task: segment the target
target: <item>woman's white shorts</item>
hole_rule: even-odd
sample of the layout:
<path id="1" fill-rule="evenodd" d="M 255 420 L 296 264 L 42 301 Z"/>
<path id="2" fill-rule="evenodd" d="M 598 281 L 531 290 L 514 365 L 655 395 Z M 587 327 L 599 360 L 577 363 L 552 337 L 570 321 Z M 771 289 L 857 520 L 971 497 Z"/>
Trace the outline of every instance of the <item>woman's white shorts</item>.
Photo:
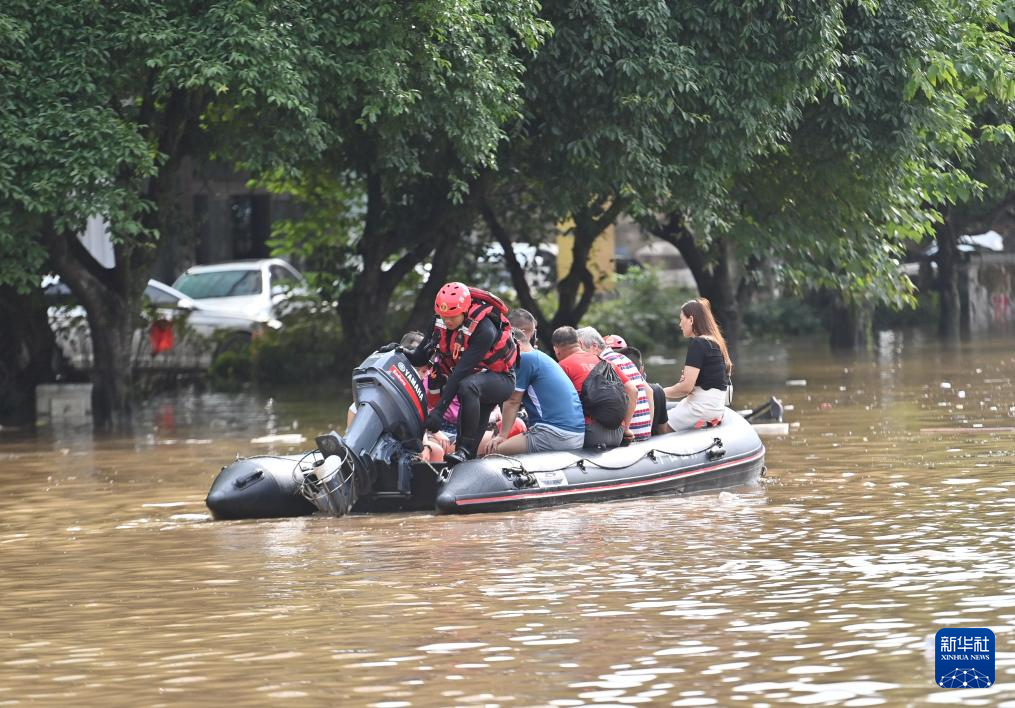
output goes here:
<path id="1" fill-rule="evenodd" d="M 668 424 L 675 431 L 700 428 L 721 422 L 726 406 L 726 391 L 717 389 L 703 389 L 696 386 L 688 396 L 679 401 L 677 405 L 668 411 Z"/>

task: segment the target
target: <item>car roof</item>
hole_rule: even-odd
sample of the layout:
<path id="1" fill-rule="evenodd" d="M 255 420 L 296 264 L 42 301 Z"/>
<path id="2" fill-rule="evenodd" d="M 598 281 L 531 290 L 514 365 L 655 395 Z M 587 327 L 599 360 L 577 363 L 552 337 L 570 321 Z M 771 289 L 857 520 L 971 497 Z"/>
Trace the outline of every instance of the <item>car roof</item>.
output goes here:
<path id="1" fill-rule="evenodd" d="M 187 273 L 194 273 L 209 272 L 229 270 L 259 270 L 266 266 L 275 265 L 281 265 L 289 268 L 295 270 L 287 261 L 279 258 L 270 258 L 268 259 L 251 259 L 221 262 L 212 264 L 205 264 L 192 266 L 185 271 Z"/>

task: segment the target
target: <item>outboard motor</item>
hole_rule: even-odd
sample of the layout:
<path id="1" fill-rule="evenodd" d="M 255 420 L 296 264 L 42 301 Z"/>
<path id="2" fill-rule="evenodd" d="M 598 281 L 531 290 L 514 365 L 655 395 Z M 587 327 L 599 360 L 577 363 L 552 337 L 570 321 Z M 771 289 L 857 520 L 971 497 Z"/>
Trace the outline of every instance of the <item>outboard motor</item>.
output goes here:
<path id="1" fill-rule="evenodd" d="M 238 460 L 223 468 L 213 483 L 205 502 L 216 519 L 235 519 L 307 515 L 317 510 L 334 515 L 345 515 L 362 498 L 393 501 L 406 499 L 412 495 L 412 454 L 421 451 L 426 402 L 424 383 L 404 354 L 389 351 L 372 353 L 352 374 L 358 410 L 356 418 L 344 437 L 334 432 L 317 438 L 318 450 L 295 456 L 257 456 Z"/>
<path id="2" fill-rule="evenodd" d="M 403 354 L 391 351 L 374 353 L 353 371 L 353 383 L 358 412 L 345 437 L 333 432 L 316 439 L 323 461 L 316 466 L 312 475 L 308 475 L 301 491 L 319 511 L 339 516 L 349 512 L 359 499 L 368 496 L 410 496 L 412 475 L 410 453 L 421 452 L 426 402 L 424 383 L 416 370 Z"/>

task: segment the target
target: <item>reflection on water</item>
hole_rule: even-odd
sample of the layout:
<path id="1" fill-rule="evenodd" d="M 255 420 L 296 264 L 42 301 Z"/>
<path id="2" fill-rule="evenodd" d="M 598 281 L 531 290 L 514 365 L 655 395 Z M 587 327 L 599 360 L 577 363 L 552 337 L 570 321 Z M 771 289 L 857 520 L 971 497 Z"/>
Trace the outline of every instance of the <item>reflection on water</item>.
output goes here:
<path id="1" fill-rule="evenodd" d="M 239 453 L 295 450 L 282 443 L 252 444 L 251 439 L 297 433 L 310 437 L 344 420 L 344 403 L 283 393 L 208 394 L 153 400 L 143 408 L 135 438 L 103 438 L 79 429 L 0 437 L 0 629 L 0 704 L 109 703 L 155 705 L 224 699 L 237 706 L 286 703 L 375 706 L 649 704 L 686 706 L 791 704 L 864 706 L 939 703 L 1015 706 L 1015 464 L 1015 355 L 1009 341 L 945 348 L 907 336 L 886 333 L 871 357 L 836 359 L 812 344 L 752 346 L 738 386 L 738 405 L 749 406 L 776 394 L 790 407 L 787 418 L 800 424 L 789 437 L 767 439 L 769 476 L 763 486 L 688 499 L 660 498 L 473 517 L 414 514 L 233 522 L 210 522 L 202 500 L 218 468 Z M 989 626 L 997 636 L 997 683 L 989 689 L 941 690 L 934 685 L 931 635 L 942 626 Z M 675 371 L 651 372 L 667 384 Z"/>

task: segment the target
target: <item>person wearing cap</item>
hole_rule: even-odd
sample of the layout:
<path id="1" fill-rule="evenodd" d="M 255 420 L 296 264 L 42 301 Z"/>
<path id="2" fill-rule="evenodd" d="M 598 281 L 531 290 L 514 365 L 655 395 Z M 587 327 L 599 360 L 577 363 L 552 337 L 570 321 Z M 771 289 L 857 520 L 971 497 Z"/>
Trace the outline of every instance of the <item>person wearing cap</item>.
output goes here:
<path id="1" fill-rule="evenodd" d="M 605 344 L 613 350 L 616 351 L 622 350 L 628 346 L 625 340 L 617 334 L 610 334 L 603 337 Z"/>
<path id="2" fill-rule="evenodd" d="M 430 389 L 440 388 L 440 397 L 424 419 L 424 428 L 435 433 L 441 428 L 444 415 L 456 395 L 460 401 L 455 452 L 445 458 L 451 465 L 475 457 L 486 423 L 493 408 L 507 399 L 513 391 L 518 353 L 506 315 L 508 308 L 495 296 L 457 281 L 443 285 L 435 299 L 435 324 L 429 337 L 414 351 L 404 353 L 411 363 L 417 367 L 431 361 Z"/>

